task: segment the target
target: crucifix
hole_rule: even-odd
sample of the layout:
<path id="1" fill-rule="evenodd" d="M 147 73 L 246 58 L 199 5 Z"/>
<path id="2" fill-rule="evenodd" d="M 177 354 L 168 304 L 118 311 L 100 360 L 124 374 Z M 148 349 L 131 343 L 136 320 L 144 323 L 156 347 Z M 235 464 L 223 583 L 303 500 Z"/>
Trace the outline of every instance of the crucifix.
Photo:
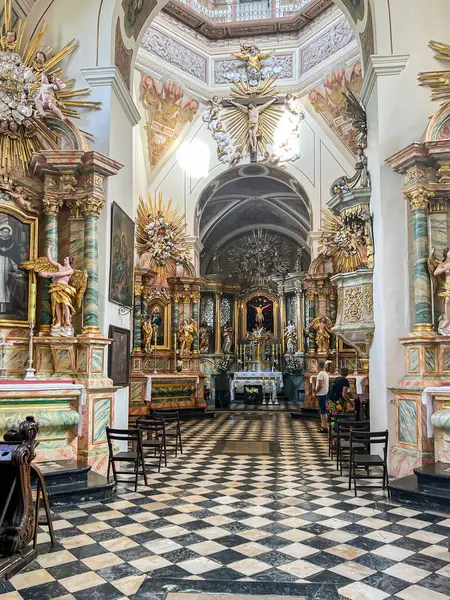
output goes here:
<path id="1" fill-rule="evenodd" d="M 247 131 L 246 142 L 250 155 L 251 162 L 257 162 L 258 144 L 258 139 L 269 132 L 262 131 L 264 126 L 261 122 L 261 115 L 272 106 L 284 104 L 284 98 L 277 96 L 273 97 L 267 96 L 263 97 L 259 96 L 255 93 L 249 93 L 247 97 L 243 98 L 238 98 L 226 99 L 222 101 L 224 107 L 234 109 L 245 116 L 247 121 L 246 123 Z M 229 120 L 232 127 L 242 117 L 234 111 L 224 118 Z"/>

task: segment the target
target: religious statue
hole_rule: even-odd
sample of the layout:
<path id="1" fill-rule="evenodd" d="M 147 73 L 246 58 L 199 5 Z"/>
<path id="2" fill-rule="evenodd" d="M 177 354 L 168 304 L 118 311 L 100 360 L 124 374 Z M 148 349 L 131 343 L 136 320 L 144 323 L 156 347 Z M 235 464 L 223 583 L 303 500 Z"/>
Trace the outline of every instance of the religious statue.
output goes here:
<path id="1" fill-rule="evenodd" d="M 210 347 L 210 341 L 211 329 L 206 322 L 207 321 L 202 321 L 199 330 L 199 348 L 200 354 L 208 354 Z"/>
<path id="2" fill-rule="evenodd" d="M 291 355 L 296 352 L 297 348 L 297 329 L 292 319 L 288 323 L 284 330 L 284 339 L 285 343 L 286 353 Z"/>
<path id="3" fill-rule="evenodd" d="M 42 51 L 38 51 L 35 55 L 32 63 L 32 67 L 35 72 L 40 73 L 45 70 L 45 66 L 47 59 L 47 58 L 46 54 Z"/>
<path id="4" fill-rule="evenodd" d="M 243 158 L 243 147 L 241 146 L 237 146 L 235 150 L 231 156 L 229 160 L 229 166 L 232 167 L 236 167 Z"/>
<path id="5" fill-rule="evenodd" d="M 67 117 L 64 115 L 59 107 L 59 103 L 55 92 L 61 91 L 62 87 L 61 83 L 55 74 L 51 77 L 51 81 L 46 73 L 41 73 L 41 85 L 39 93 L 35 100 L 37 112 L 41 117 L 45 117 L 47 110 L 53 113 L 58 118 L 63 121 L 68 121 Z"/>
<path id="6" fill-rule="evenodd" d="M 53 320 L 51 331 L 51 336 L 61 336 L 66 337 L 73 336 L 74 332 L 71 320 L 74 314 L 81 309 L 82 301 L 87 285 L 87 272 L 73 269 L 73 260 L 70 256 L 65 257 L 62 264 L 52 259 L 51 252 L 54 246 L 50 245 L 47 250 L 47 257 L 39 257 L 34 260 L 22 262 L 19 267 L 24 269 L 33 271 L 42 277 L 54 279 L 50 286 L 50 290 Z"/>
<path id="7" fill-rule="evenodd" d="M 228 320 L 222 328 L 222 350 L 223 354 L 227 355 L 231 352 L 233 341 L 233 329 L 230 322 Z"/>
<path id="8" fill-rule="evenodd" d="M 444 306 L 444 315 L 441 316 L 439 320 L 438 330 L 441 335 L 450 335 L 450 247 L 446 247 L 443 252 L 443 259 L 440 263 L 434 254 L 434 250 L 432 250 L 428 262 L 430 273 L 433 279 L 434 287 L 434 293 L 436 293 L 439 287 L 439 279 L 444 277 L 443 289 L 438 295 L 443 298 Z"/>
<path id="9" fill-rule="evenodd" d="M 258 81 L 261 77 L 261 70 L 262 68 L 261 61 L 270 58 L 271 52 L 261 52 L 257 46 L 252 44 L 241 44 L 241 51 L 233 56 L 238 59 L 245 62 L 247 67 L 247 76 L 249 80 L 254 80 Z"/>
<path id="10" fill-rule="evenodd" d="M 216 95 L 207 103 L 210 105 L 209 118 L 210 121 L 215 121 L 219 119 L 220 110 L 222 105 L 217 95 Z"/>
<path id="11" fill-rule="evenodd" d="M 246 105 L 242 105 L 233 99 L 228 101 L 239 111 L 247 115 L 248 119 L 247 127 L 248 131 L 248 140 L 249 148 L 252 153 L 256 153 L 258 148 L 258 138 L 261 138 L 264 132 L 260 125 L 260 114 L 277 102 L 277 98 L 273 98 L 262 105 L 256 106 L 253 101 Z"/>
<path id="12" fill-rule="evenodd" d="M 16 52 L 17 48 L 17 35 L 16 31 L 12 30 L 8 30 L 5 35 L 0 38 L 0 47 L 1 51 Z"/>
<path id="13" fill-rule="evenodd" d="M 191 355 L 191 348 L 194 340 L 194 336 L 197 335 L 197 327 L 195 322 L 192 318 L 190 322 L 186 319 L 185 319 L 179 323 L 178 337 L 180 349 L 180 356 Z"/>
<path id="14" fill-rule="evenodd" d="M 309 324 L 308 329 L 310 328 L 315 329 L 316 333 L 316 342 L 319 354 L 328 354 L 330 349 L 331 329 L 332 324 L 331 320 L 327 317 L 317 317 Z"/>
<path id="15" fill-rule="evenodd" d="M 143 320 L 142 322 L 142 326 L 144 334 L 144 338 L 143 340 L 144 346 L 144 350 L 147 354 L 152 352 L 152 344 L 155 345 L 154 330 L 149 321 Z"/>
<path id="16" fill-rule="evenodd" d="M 256 313 L 256 321 L 257 327 L 258 329 L 262 329 L 264 325 L 264 310 L 266 310 L 270 305 L 263 306 L 261 305 L 257 306 L 251 305 L 247 305 L 255 309 Z"/>
<path id="17" fill-rule="evenodd" d="M 23 209 L 32 214 L 39 215 L 39 210 L 34 206 L 32 202 L 28 197 L 23 187 L 24 186 L 16 186 L 15 188 L 8 190 L 10 195 L 15 203 L 19 208 Z"/>

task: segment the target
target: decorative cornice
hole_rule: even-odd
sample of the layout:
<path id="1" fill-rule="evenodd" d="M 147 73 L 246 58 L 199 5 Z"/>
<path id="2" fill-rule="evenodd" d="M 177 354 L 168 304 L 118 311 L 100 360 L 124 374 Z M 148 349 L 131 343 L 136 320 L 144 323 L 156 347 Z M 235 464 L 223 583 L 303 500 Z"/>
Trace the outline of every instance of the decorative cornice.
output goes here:
<path id="1" fill-rule="evenodd" d="M 376 81 L 378 77 L 397 75 L 401 73 L 406 66 L 409 59 L 409 55 L 371 55 L 366 67 L 363 84 L 360 96 L 363 104 L 366 106 L 372 94 Z"/>
<path id="2" fill-rule="evenodd" d="M 91 87 L 107 86 L 112 88 L 119 102 L 128 118 L 131 125 L 133 126 L 139 123 L 141 117 L 130 93 L 126 86 L 120 73 L 116 66 L 106 66 L 104 67 L 96 67 L 81 69 L 84 76 Z"/>

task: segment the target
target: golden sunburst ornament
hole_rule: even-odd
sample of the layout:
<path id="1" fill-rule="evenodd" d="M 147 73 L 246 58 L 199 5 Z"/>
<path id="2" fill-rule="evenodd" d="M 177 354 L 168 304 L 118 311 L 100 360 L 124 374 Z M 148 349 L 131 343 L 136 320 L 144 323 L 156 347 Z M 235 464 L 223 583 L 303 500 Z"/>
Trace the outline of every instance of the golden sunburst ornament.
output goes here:
<path id="1" fill-rule="evenodd" d="M 30 40 L 24 43 L 24 26 L 20 19 L 13 29 L 12 22 L 12 0 L 4 0 L 4 26 L 1 32 L 0 43 L 0 149 L 1 155 L 0 166 L 8 171 L 13 167 L 19 166 L 25 171 L 32 153 L 43 149 L 58 150 L 58 137 L 48 126 L 46 122 L 50 117 L 65 121 L 78 117 L 78 110 L 83 109 L 95 110 L 100 108 L 100 103 L 84 100 L 89 93 L 89 88 L 75 89 L 75 81 L 67 78 L 60 65 L 61 61 L 74 51 L 79 45 L 74 38 L 58 52 L 53 52 L 52 48 L 43 43 L 43 39 L 49 28 L 48 24 L 43 22 Z"/>
<path id="2" fill-rule="evenodd" d="M 149 193 L 146 201 L 140 197 L 136 221 L 136 246 L 141 256 L 139 265 L 161 273 L 174 273 L 177 264 L 188 265 L 189 250 L 187 249 L 185 228 L 186 228 L 184 215 L 180 215 L 178 207 L 173 207 L 171 199 L 166 206 L 160 193 L 157 201 L 152 199 Z"/>
<path id="3" fill-rule="evenodd" d="M 432 91 L 432 100 L 450 100 L 450 70 L 438 70 L 419 73 L 419 85 L 430 87 Z M 434 57 L 440 60 L 450 61 L 450 45 L 435 41 L 431 41 L 428 46 L 438 53 Z"/>

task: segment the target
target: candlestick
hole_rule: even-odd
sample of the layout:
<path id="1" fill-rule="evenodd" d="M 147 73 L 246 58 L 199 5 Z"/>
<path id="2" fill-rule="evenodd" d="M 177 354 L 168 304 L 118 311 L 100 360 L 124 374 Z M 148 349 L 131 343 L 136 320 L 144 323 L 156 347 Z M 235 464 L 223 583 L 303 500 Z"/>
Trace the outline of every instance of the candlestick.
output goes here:
<path id="1" fill-rule="evenodd" d="M 35 323 L 30 321 L 29 326 L 29 345 L 28 354 L 27 367 L 25 375 L 24 380 L 37 380 L 35 369 L 33 367 L 33 338 Z"/>
<path id="2" fill-rule="evenodd" d="M 36 319 L 36 294 L 37 292 L 36 283 L 32 282 L 30 288 L 30 300 L 29 313 L 29 317 L 28 319 L 30 323 L 35 323 Z"/>

